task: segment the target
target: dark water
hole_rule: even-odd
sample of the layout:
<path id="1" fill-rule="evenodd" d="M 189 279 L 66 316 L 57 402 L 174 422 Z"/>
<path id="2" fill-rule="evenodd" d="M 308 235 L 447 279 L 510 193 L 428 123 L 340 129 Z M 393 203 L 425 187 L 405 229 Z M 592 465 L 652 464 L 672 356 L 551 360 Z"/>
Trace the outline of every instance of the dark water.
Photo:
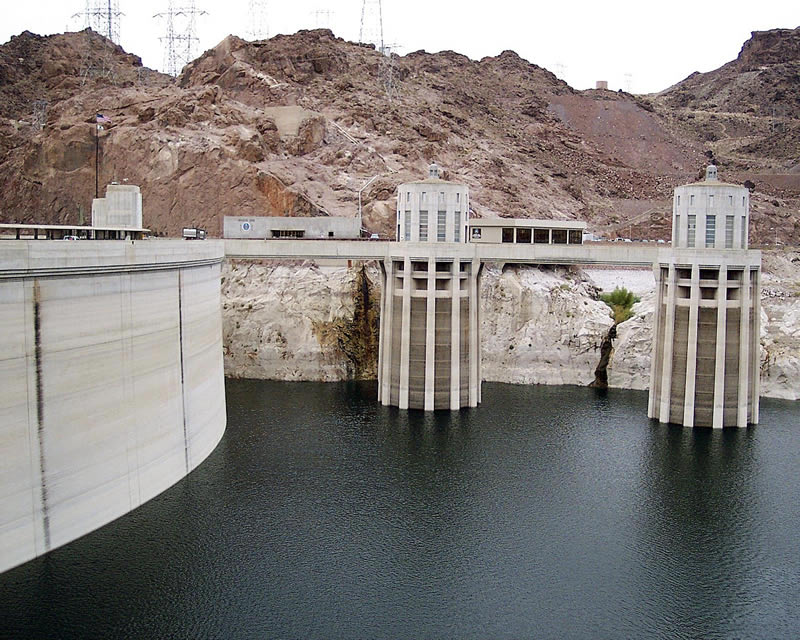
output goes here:
<path id="1" fill-rule="evenodd" d="M 486 384 L 481 408 L 453 413 L 404 412 L 377 406 L 373 384 L 322 384 L 228 381 L 229 430 L 217 450 L 188 478 L 133 513 L 55 552 L 0 575 L 0 632 L 7 638 L 798 638 L 800 628 L 800 403 L 762 401 L 762 425 L 746 430 L 693 430 L 659 425 L 646 419 L 646 393 Z"/>

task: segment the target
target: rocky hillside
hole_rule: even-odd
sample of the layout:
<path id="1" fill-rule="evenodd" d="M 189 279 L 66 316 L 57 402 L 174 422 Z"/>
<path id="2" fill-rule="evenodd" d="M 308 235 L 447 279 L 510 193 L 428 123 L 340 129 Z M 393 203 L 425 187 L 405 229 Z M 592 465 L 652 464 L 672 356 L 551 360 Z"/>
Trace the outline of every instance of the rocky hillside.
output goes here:
<path id="1" fill-rule="evenodd" d="M 702 80 L 698 73 L 658 96 L 642 97 L 606 91 L 576 92 L 549 72 L 508 51 L 476 62 L 453 52 L 386 57 L 370 47 L 340 40 L 324 29 L 248 43 L 232 35 L 187 66 L 176 80 L 141 67 L 140 61 L 90 31 L 43 37 L 25 32 L 0 47 L 0 221 L 77 222 L 94 195 L 95 112 L 112 119 L 99 134 L 100 183 L 126 180 L 142 187 L 146 225 L 158 233 L 177 234 L 182 226 L 197 225 L 219 234 L 222 215 L 356 215 L 358 189 L 372 176 L 379 176 L 364 193 L 364 227 L 388 235 L 393 229 L 395 185 L 424 175 L 427 164 L 434 160 L 446 169 L 446 178 L 467 182 L 476 215 L 585 219 L 597 233 L 654 239 L 668 237 L 671 190 L 676 185 L 693 179 L 712 154 L 716 156 L 725 180 L 754 180 L 755 241 L 773 241 L 776 227 L 783 242 L 800 242 L 797 221 L 800 198 L 797 146 L 776 135 L 767 106 L 728 112 L 732 104 L 714 96 L 730 96 L 762 73 L 781 78 L 780 92 L 764 99 L 787 107 L 780 117 L 784 132 L 797 129 L 797 30 L 754 34 L 738 59 Z"/>

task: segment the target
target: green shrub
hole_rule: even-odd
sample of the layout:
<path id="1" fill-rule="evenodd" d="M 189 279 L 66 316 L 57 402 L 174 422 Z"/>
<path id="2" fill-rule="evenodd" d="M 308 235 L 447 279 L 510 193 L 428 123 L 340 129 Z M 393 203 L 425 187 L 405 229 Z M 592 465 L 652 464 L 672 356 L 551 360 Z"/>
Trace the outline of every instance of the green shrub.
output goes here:
<path id="1" fill-rule="evenodd" d="M 599 298 L 611 308 L 611 314 L 615 324 L 619 324 L 631 318 L 633 314 L 632 309 L 633 305 L 641 300 L 631 292 L 625 288 L 616 287 L 613 292 L 601 294 Z"/>

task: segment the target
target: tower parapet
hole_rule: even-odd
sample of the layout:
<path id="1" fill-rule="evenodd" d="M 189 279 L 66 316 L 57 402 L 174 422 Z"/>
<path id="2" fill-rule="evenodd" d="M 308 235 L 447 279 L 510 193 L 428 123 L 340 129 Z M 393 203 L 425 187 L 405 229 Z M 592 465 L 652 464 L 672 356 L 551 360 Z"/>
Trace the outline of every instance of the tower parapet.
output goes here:
<path id="1" fill-rule="evenodd" d="M 712 165 L 707 168 L 705 181 L 681 186 L 675 189 L 673 205 L 673 247 L 660 252 L 654 268 L 657 295 L 655 311 L 648 416 L 664 423 L 711 427 L 744 426 L 757 423 L 759 410 L 760 252 L 748 250 L 749 192 L 745 187 L 721 182 L 717 179 L 717 168 Z"/>

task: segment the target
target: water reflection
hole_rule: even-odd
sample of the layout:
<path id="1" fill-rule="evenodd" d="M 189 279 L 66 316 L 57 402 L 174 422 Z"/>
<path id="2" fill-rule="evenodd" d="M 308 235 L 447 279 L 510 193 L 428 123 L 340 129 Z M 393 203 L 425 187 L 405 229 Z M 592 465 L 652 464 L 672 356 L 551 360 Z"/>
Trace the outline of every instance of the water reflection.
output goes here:
<path id="1" fill-rule="evenodd" d="M 215 453 L 185 480 L 136 511 L 70 545 L 0 576 L 0 620 L 8 637 L 219 637 L 386 638 L 422 636 L 463 638 L 732 637 L 791 637 L 800 626 L 800 555 L 797 550 L 800 510 L 798 404 L 762 403 L 763 426 L 748 430 L 695 430 L 663 426 L 646 420 L 646 393 L 486 384 L 481 408 L 451 412 L 408 412 L 377 405 L 375 383 L 303 384 L 228 381 L 228 432 Z"/>

